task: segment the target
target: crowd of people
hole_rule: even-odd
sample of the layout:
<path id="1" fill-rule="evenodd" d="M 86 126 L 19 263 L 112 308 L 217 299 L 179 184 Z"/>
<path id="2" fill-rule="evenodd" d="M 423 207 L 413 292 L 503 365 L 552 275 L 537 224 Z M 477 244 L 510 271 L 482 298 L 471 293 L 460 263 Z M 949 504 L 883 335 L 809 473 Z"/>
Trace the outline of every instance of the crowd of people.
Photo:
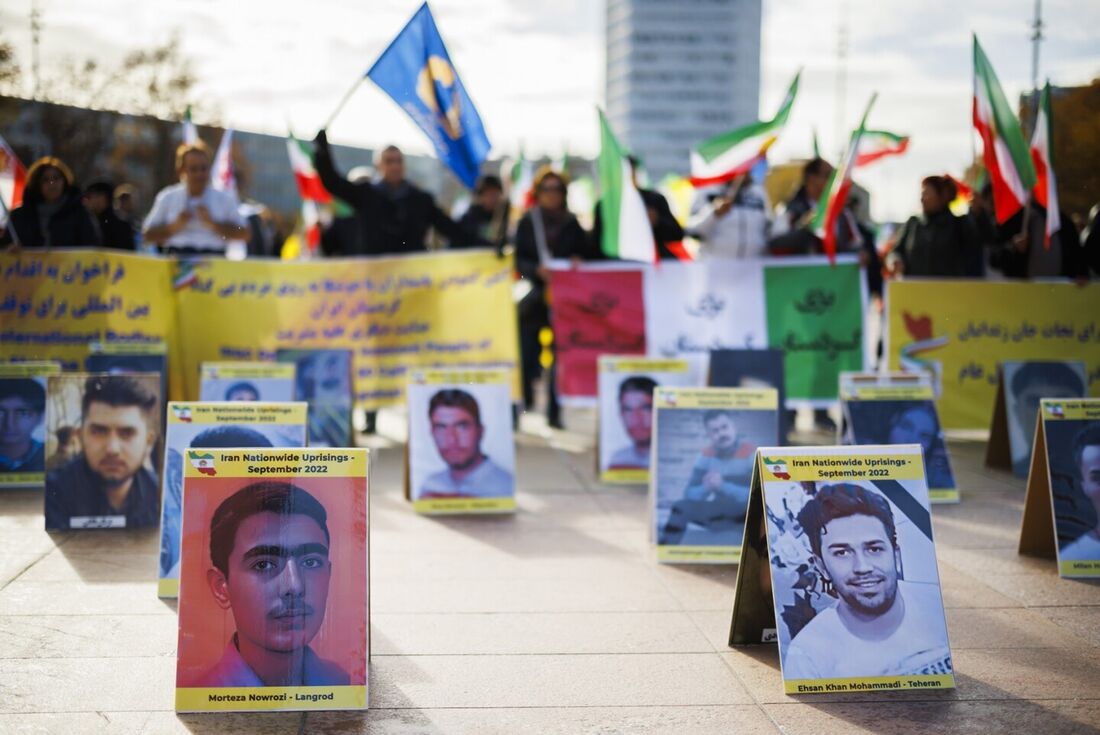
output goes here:
<path id="1" fill-rule="evenodd" d="M 532 408 L 550 326 L 551 261 L 585 262 L 604 259 L 600 203 L 593 210 L 591 229 L 586 229 L 568 206 L 569 176 L 545 165 L 534 176 L 530 205 L 512 226 L 511 200 L 500 177 L 486 174 L 478 181 L 472 202 L 457 222 L 430 195 L 407 179 L 404 155 L 395 145 L 382 150 L 377 159 L 377 179 L 354 170 L 347 176 L 340 173 L 323 129 L 314 140 L 316 170 L 326 190 L 351 208 L 353 216 L 331 220 L 322 236 L 321 253 L 326 256 L 387 255 L 429 251 L 432 230 L 452 248 L 488 247 L 500 252 L 512 245 L 520 287 L 516 289 L 524 403 Z M 171 255 L 216 255 L 225 253 L 228 241 L 245 241 L 248 254 L 278 254 L 270 228 L 261 227 L 255 212 L 211 184 L 211 153 L 203 143 L 180 144 L 175 159 L 178 181 L 158 192 L 144 220 L 138 214 L 134 187 L 98 179 L 81 190 L 68 166 L 55 157 L 40 158 L 28 170 L 22 205 L 13 209 L 0 241 L 8 249 L 82 246 L 154 251 Z M 1047 240 L 1047 212 L 1034 201 L 1002 225 L 995 222 L 991 188 L 973 193 L 966 214 L 954 214 L 950 206 L 960 192 L 950 176 L 927 176 L 920 185 L 920 214 L 910 218 L 883 243 L 859 213 L 866 210 L 854 193 L 837 224 L 838 251 L 857 254 L 866 271 L 871 297 L 880 297 L 884 278 L 915 277 L 964 278 L 1071 278 L 1082 282 L 1100 273 L 1100 205 L 1094 207 L 1082 232 L 1067 212 L 1060 213 L 1061 227 Z M 828 162 L 816 157 L 803 165 L 800 186 L 791 198 L 773 209 L 762 184 L 749 175 L 697 192 L 690 216 L 683 225 L 674 217 L 665 196 L 636 182 L 650 221 L 659 259 L 686 258 L 685 237 L 698 241 L 697 258 L 743 258 L 823 253 L 823 244 L 810 225 L 833 170 Z M 562 425 L 551 365 L 544 381 L 549 425 Z"/>

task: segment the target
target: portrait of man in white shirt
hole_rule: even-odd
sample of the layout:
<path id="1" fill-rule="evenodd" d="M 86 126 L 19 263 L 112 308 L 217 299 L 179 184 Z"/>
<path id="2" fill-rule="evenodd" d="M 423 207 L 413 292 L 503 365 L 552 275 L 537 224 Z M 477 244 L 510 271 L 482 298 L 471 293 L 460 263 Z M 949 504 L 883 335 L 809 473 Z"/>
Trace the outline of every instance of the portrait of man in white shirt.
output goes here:
<path id="1" fill-rule="evenodd" d="M 454 388 L 445 388 L 435 393 L 429 401 L 428 412 L 431 433 L 438 456 L 448 465 L 445 469 L 430 475 L 419 488 L 418 498 L 472 497 L 477 498 L 510 497 L 514 492 L 514 479 L 512 474 L 495 463 L 482 449 L 486 428 L 482 422 L 480 407 L 475 397 L 466 391 Z"/>

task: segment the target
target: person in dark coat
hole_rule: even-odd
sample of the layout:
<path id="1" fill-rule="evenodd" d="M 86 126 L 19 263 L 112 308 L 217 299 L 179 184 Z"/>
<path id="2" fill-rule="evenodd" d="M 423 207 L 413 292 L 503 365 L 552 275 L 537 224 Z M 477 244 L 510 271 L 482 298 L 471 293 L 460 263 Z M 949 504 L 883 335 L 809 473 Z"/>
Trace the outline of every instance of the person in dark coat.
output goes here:
<path id="1" fill-rule="evenodd" d="M 603 259 L 597 244 L 595 248 L 586 233 L 566 204 L 567 181 L 563 175 L 546 166 L 537 171 L 534 180 L 535 204 L 523 216 L 518 224 L 515 239 L 515 267 L 530 288 L 518 303 L 523 393 L 525 406 L 529 409 L 534 405 L 534 380 L 541 373 L 539 333 L 550 326 L 549 307 L 546 298 L 546 290 L 553 276 L 549 268 L 551 259 L 574 262 Z M 561 428 L 560 408 L 556 392 L 554 367 L 547 376 L 547 419 L 552 427 Z"/>
<path id="2" fill-rule="evenodd" d="M 79 189 L 75 184 L 72 172 L 61 160 L 53 157 L 44 157 L 35 162 L 28 171 L 22 204 L 11 211 L 9 224 L 0 237 L 0 245 L 13 244 L 16 248 L 71 247 L 93 247 L 99 245 L 99 238 L 91 217 L 83 206 Z"/>
<path id="3" fill-rule="evenodd" d="M 396 146 L 389 146 L 381 152 L 377 166 L 382 178 L 379 183 L 349 181 L 336 170 L 326 131 L 321 129 L 315 139 L 315 167 L 325 188 L 335 196 L 345 201 L 356 211 L 362 235 L 363 255 L 378 255 L 425 252 L 428 230 L 433 228 L 453 243 L 466 243 L 466 236 L 462 228 L 438 207 L 431 195 L 406 180 L 403 154 Z"/>
<path id="4" fill-rule="evenodd" d="M 95 181 L 87 187 L 84 194 L 84 204 L 96 223 L 99 232 L 101 247 L 133 251 L 135 248 L 134 232 L 130 224 L 118 217 L 113 207 L 114 185 L 106 181 Z"/>
<path id="5" fill-rule="evenodd" d="M 973 220 L 967 217 L 959 217 L 950 212 L 949 205 L 958 193 L 955 185 L 947 176 L 928 176 L 922 182 L 921 202 L 923 213 L 921 217 L 911 217 L 899 231 L 887 260 L 887 268 L 892 274 L 925 277 L 981 277 L 981 242 Z"/>
<path id="6" fill-rule="evenodd" d="M 507 203 L 503 196 L 503 184 L 500 178 L 494 175 L 484 175 L 478 181 L 474 192 L 475 200 L 461 217 L 459 223 L 466 235 L 466 243 L 452 243 L 451 247 L 472 247 L 492 242 L 498 251 L 502 250 L 504 243 L 504 221 L 507 216 Z"/>
<path id="7" fill-rule="evenodd" d="M 668 246 L 672 243 L 679 243 L 685 237 L 685 231 L 672 213 L 666 197 L 654 190 L 644 189 L 638 185 L 637 178 L 638 159 L 631 155 L 627 160 L 630 162 L 633 182 L 643 200 L 653 233 L 659 259 L 677 259 L 678 255 Z M 596 203 L 593 216 L 593 226 L 590 236 L 593 248 L 602 251 L 602 208 L 600 202 Z"/>
<path id="8" fill-rule="evenodd" d="M 1087 279 L 1089 272 L 1086 251 L 1082 246 L 1078 232 L 1071 219 L 1065 212 L 1061 212 L 1059 229 L 1051 235 L 1049 245 L 1045 243 L 1047 215 L 1045 208 L 1031 200 L 1028 205 L 1030 210 L 1027 216 L 1027 234 L 1024 233 L 1024 209 L 1020 210 L 997 229 L 997 242 L 990 254 L 990 266 L 1002 272 L 1005 277 L 1022 279 L 1059 277 L 1079 279 Z"/>

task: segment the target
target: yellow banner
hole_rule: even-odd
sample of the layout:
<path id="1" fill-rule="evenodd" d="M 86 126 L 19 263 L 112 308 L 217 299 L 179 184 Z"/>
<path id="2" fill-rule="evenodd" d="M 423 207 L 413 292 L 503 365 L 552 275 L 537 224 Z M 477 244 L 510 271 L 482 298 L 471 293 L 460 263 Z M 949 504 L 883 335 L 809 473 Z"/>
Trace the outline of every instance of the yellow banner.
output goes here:
<path id="1" fill-rule="evenodd" d="M 943 675 L 913 675 L 841 679 L 822 679 L 784 680 L 785 693 L 790 694 L 863 692 L 870 691 L 886 691 L 912 689 L 948 689 L 955 688 L 954 676 L 950 674 Z"/>
<path id="2" fill-rule="evenodd" d="M 998 363 L 1011 360 L 1084 360 L 1089 374 L 1091 396 L 1100 396 L 1100 282 L 1080 286 L 1071 283 L 904 280 L 888 284 L 886 346 L 890 369 L 931 370 L 940 377 L 943 392 L 940 396 L 941 420 L 945 428 L 988 428 L 993 411 Z"/>
<path id="3" fill-rule="evenodd" d="M 792 482 L 846 480 L 912 480 L 925 478 L 922 456 L 918 445 L 912 445 L 914 452 L 904 451 L 909 447 L 899 446 L 897 452 L 885 452 L 886 447 L 879 447 L 879 453 L 858 453 L 854 447 L 839 448 L 835 453 L 798 454 L 786 453 L 781 450 L 762 450 L 757 453 L 764 482 L 788 481 Z"/>
<path id="4" fill-rule="evenodd" d="M 413 508 L 418 513 L 429 515 L 436 514 L 508 513 L 516 511 L 516 502 L 513 496 L 512 498 L 436 498 L 417 500 L 413 502 Z"/>
<path id="5" fill-rule="evenodd" d="M 197 398 L 200 363 L 216 361 L 274 362 L 278 348 L 336 348 L 352 350 L 356 403 L 368 409 L 401 402 L 410 370 L 447 367 L 512 369 L 512 395 L 518 398 L 518 340 L 512 289 L 513 261 L 487 250 L 468 250 L 408 256 L 292 262 L 203 258 L 188 262 L 109 251 L 82 249 L 0 254 L 0 352 L 9 360 L 56 359 L 68 370 L 81 369 L 93 343 L 168 346 L 171 398 Z"/>
<path id="6" fill-rule="evenodd" d="M 778 392 L 774 389 L 730 388 L 705 388 L 659 387 L 654 391 L 655 397 L 654 407 L 661 408 L 754 410 L 778 410 Z"/>
<path id="7" fill-rule="evenodd" d="M 93 343 L 171 344 L 176 330 L 176 303 L 172 288 L 173 261 L 117 251 L 58 249 L 38 252 L 26 250 L 17 255 L 0 253 L 0 351 L 7 360 L 57 360 L 68 371 L 81 371 Z M 170 351 L 171 395 L 181 395 L 179 351 Z"/>
<path id="8" fill-rule="evenodd" d="M 213 688 L 176 688 L 176 712 L 277 711 L 360 709 L 367 708 L 367 686 L 339 686 L 325 687 L 312 686 L 308 687 L 235 687 Z"/>
<path id="9" fill-rule="evenodd" d="M 285 448 L 258 448 L 254 449 L 189 449 L 185 451 L 184 478 L 207 476 L 237 478 L 271 476 L 277 477 L 298 476 L 342 477 L 363 477 L 367 475 L 369 450 L 325 448 L 311 449 Z"/>
<path id="10" fill-rule="evenodd" d="M 261 424 L 284 425 L 303 425 L 307 422 L 308 402 L 252 402 L 236 401 L 234 402 L 169 402 L 167 416 L 167 424 Z"/>
<path id="11" fill-rule="evenodd" d="M 199 362 L 224 359 L 274 360 L 276 348 L 352 348 L 356 401 L 369 409 L 402 401 L 410 369 L 454 366 L 516 368 L 518 343 L 512 289 L 512 260 L 483 249 L 399 257 L 301 262 L 206 260 L 197 268 L 194 283 L 178 292 L 181 348 L 187 379 L 196 380 Z M 197 394 L 197 385 L 190 383 L 189 395 Z"/>
<path id="12" fill-rule="evenodd" d="M 711 564 L 715 563 L 738 564 L 741 556 L 741 546 L 693 546 L 671 545 L 657 545 L 657 558 L 659 562 Z"/>
<path id="13" fill-rule="evenodd" d="M 1041 411 L 1044 421 L 1069 420 L 1100 420 L 1100 399 L 1041 399 Z"/>

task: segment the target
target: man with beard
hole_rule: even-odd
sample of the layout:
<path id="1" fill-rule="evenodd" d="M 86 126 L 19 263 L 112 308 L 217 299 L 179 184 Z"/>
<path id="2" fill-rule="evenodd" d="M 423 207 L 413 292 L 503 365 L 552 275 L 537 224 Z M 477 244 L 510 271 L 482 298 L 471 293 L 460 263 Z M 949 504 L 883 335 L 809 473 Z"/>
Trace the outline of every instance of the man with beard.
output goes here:
<path id="1" fill-rule="evenodd" d="M 613 453 L 610 459 L 609 469 L 648 469 L 650 461 L 650 450 L 652 435 L 652 414 L 653 392 L 657 385 L 656 381 L 646 376 L 632 376 L 627 378 L 620 384 L 618 400 L 621 419 L 627 434 L 632 442 L 631 446 L 622 447 Z"/>
<path id="2" fill-rule="evenodd" d="M 265 481 L 246 486 L 221 503 L 212 516 L 210 531 L 210 557 L 212 565 L 207 571 L 207 583 L 219 607 L 232 611 L 236 629 L 218 663 L 193 684 L 197 687 L 336 686 L 349 685 L 349 675 L 335 663 L 321 658 L 308 646 L 318 633 L 325 616 L 332 567 L 329 552 L 331 542 L 325 509 L 309 492 L 288 483 Z"/>
<path id="3" fill-rule="evenodd" d="M 135 375 L 90 376 L 85 382 L 79 431 L 82 451 L 66 464 L 47 474 L 45 514 L 46 529 L 57 530 L 98 525 L 129 528 L 155 526 L 159 524 L 159 484 L 155 475 L 145 465 L 157 438 L 160 399 L 155 386 L 157 379 L 149 381 Z"/>
<path id="4" fill-rule="evenodd" d="M 938 586 L 899 581 L 901 558 L 893 515 L 888 501 L 878 493 L 854 484 L 837 484 L 821 487 L 797 517 L 810 543 L 819 572 L 838 598 L 837 604 L 816 614 L 795 636 L 788 647 L 782 665 L 785 680 L 952 674 L 952 665 Z"/>
<path id="5" fill-rule="evenodd" d="M 709 443 L 695 463 L 683 499 L 674 503 L 659 540 L 660 545 L 675 545 L 681 543 L 689 524 L 696 524 L 711 532 L 719 532 L 733 529 L 744 520 L 755 459 L 756 446 L 739 436 L 733 412 L 714 408 L 703 413 L 703 422 Z"/>
<path id="6" fill-rule="evenodd" d="M 432 436 L 438 451 L 448 468 L 430 476 L 420 489 L 419 498 L 473 497 L 483 498 L 512 496 L 514 484 L 512 474 L 498 466 L 482 452 L 480 445 L 486 431 L 481 421 L 478 403 L 472 395 L 459 389 L 445 389 L 439 391 L 430 399 L 428 412 Z"/>

